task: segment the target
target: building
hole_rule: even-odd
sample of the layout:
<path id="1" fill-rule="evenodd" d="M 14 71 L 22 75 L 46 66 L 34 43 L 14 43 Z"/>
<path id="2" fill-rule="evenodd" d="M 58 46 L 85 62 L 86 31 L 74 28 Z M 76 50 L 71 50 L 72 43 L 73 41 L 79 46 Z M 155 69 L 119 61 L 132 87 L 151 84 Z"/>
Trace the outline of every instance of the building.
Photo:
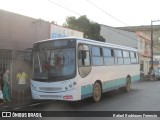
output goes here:
<path id="1" fill-rule="evenodd" d="M 134 32 L 130 32 L 114 28 L 115 27 L 112 27 L 104 25 L 100 25 L 101 27 L 100 35 L 104 37 L 105 38 L 105 42 L 115 44 L 126 46 L 130 47 L 137 48 L 138 39 L 135 33 Z"/>
<path id="2" fill-rule="evenodd" d="M 156 55 L 160 55 L 160 46 L 159 48 L 160 44 L 160 25 L 153 25 L 153 47 L 154 45 L 153 50 L 153 54 Z M 143 26 L 136 26 L 124 27 L 120 27 L 116 28 L 119 29 L 132 32 L 138 32 L 138 31 L 143 33 L 149 37 L 150 39 L 151 37 L 151 25 L 147 25 Z"/>
<path id="3" fill-rule="evenodd" d="M 82 32 L 75 30 L 74 30 L 64 27 L 54 24 L 51 24 L 50 33 L 50 38 L 57 38 L 68 37 L 72 37 L 83 38 L 83 32 Z"/>
<path id="4" fill-rule="evenodd" d="M 149 36 L 147 36 L 144 32 L 136 31 L 138 32 L 132 31 L 126 31 L 122 29 L 122 30 L 117 28 L 109 27 L 111 26 L 101 25 L 101 32 L 100 32 L 103 37 L 105 38 L 106 42 L 116 44 L 130 47 L 137 48 L 139 53 L 140 67 L 140 71 L 144 74 L 148 74 L 149 70 L 149 63 L 151 55 L 150 42 Z"/>
<path id="5" fill-rule="evenodd" d="M 39 40 L 46 39 L 50 38 L 50 24 L 40 19 L 35 19 L 28 17 L 9 12 L 2 10 L 0 10 L 0 36 L 0 70 L 1 72 L 5 70 L 5 69 L 9 69 L 10 71 L 11 95 L 15 94 L 17 90 L 17 86 L 16 88 L 17 83 L 16 79 L 16 75 L 19 70 L 23 70 L 24 71 L 29 75 L 30 75 L 30 62 L 28 57 L 25 61 L 25 55 L 30 47 L 31 49 L 32 47 L 34 42 L 38 41 Z"/>
<path id="6" fill-rule="evenodd" d="M 140 66 L 140 70 L 142 74 L 147 75 L 149 71 L 149 67 L 150 67 L 149 63 L 151 56 L 151 55 L 150 40 L 148 36 L 141 32 L 136 32 L 136 33 L 138 37 L 138 48 L 139 56 Z"/>
<path id="7" fill-rule="evenodd" d="M 160 46 L 159 48 L 160 44 L 160 25 L 154 25 L 152 26 L 153 34 L 153 58 L 154 62 L 153 60 L 154 67 L 156 67 L 160 66 L 159 62 L 160 63 L 159 59 L 156 58 L 160 58 Z M 118 29 L 129 31 L 136 32 L 138 31 L 148 36 L 150 39 L 151 41 L 151 25 L 147 25 L 143 26 L 138 26 L 122 27 L 118 27 Z"/>
<path id="8" fill-rule="evenodd" d="M 29 76 L 30 78 L 30 73 L 31 69 L 30 65 L 31 61 L 31 48 L 33 47 L 33 43 L 40 40 L 48 39 L 53 37 L 53 30 L 54 32 L 55 33 L 60 34 L 60 32 L 64 32 L 66 36 L 70 36 L 71 35 L 77 37 L 83 37 L 83 33 L 81 32 L 69 29 L 56 25 L 54 25 L 48 22 L 41 19 L 36 19 L 17 14 L 11 12 L 3 11 L 5 10 L 0 10 L 0 61 L 0 72 L 4 72 L 5 68 L 10 70 L 10 80 L 11 94 L 12 98 L 16 97 L 17 96 L 13 95 L 17 93 L 17 84 L 16 75 L 19 70 L 25 71 Z M 29 85 L 28 83 L 28 90 L 30 90 Z M 59 37 L 64 37 L 62 36 L 56 36 Z"/>

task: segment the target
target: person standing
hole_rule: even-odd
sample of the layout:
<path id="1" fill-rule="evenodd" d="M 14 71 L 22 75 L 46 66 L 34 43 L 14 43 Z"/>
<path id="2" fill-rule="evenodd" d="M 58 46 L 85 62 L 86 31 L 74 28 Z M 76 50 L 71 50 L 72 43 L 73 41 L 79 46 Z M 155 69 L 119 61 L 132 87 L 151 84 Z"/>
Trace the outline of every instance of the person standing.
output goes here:
<path id="1" fill-rule="evenodd" d="M 0 81 L 1 91 L 3 88 L 3 72 L 0 72 Z"/>
<path id="2" fill-rule="evenodd" d="M 19 102 L 21 99 L 24 100 L 24 97 L 27 83 L 26 81 L 28 77 L 26 73 L 21 71 L 21 70 L 17 73 L 16 77 L 18 81 L 18 98 Z M 20 98 L 21 96 L 21 92 L 22 94 L 22 98 Z"/>
<path id="3" fill-rule="evenodd" d="M 7 69 L 4 74 L 3 77 L 3 100 L 4 102 L 8 101 L 12 101 L 10 100 L 9 91 L 9 70 Z"/>
<path id="4" fill-rule="evenodd" d="M 2 102 L 3 104 L 3 98 L 2 85 L 2 77 L 0 73 L 0 106 Z"/>

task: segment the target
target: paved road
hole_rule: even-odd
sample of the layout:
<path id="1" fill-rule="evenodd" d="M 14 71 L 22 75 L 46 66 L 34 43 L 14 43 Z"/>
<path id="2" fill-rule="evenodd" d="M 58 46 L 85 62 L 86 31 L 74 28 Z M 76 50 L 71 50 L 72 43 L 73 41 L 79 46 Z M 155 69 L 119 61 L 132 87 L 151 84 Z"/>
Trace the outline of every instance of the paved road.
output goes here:
<path id="1" fill-rule="evenodd" d="M 19 106 L 15 108 L 11 108 L 8 110 L 19 111 L 160 111 L 160 104 L 159 106 L 160 98 L 160 81 L 142 81 L 144 82 L 139 82 L 132 84 L 132 89 L 129 93 L 121 92 L 117 90 L 103 94 L 103 96 L 102 100 L 98 103 L 94 103 L 89 99 L 84 100 L 79 102 L 73 102 L 57 101 L 53 101 L 39 102 L 31 104 L 24 106 Z M 102 120 L 100 119 L 109 120 L 126 120 L 124 119 L 135 120 L 143 119 L 152 120 L 160 120 L 160 118 L 107 118 L 101 117 L 99 118 L 88 118 L 86 119 L 95 120 Z M 76 120 L 81 120 L 82 118 L 71 117 L 73 118 L 66 117 L 63 117 L 61 118 L 46 118 L 46 120 L 54 119 L 67 120 L 71 119 Z M 36 118 L 38 119 L 33 119 L 36 120 L 41 118 Z"/>

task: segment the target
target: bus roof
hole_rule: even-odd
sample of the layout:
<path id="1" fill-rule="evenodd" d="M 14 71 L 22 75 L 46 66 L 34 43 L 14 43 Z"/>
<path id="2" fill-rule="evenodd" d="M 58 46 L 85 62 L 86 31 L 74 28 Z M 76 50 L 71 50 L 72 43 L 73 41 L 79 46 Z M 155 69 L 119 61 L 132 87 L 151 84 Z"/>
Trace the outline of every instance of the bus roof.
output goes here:
<path id="1" fill-rule="evenodd" d="M 137 51 L 137 49 L 135 48 L 125 46 L 114 44 L 103 42 L 98 41 L 84 38 L 69 37 L 65 37 L 63 38 L 49 39 L 39 41 L 35 42 L 35 44 L 38 43 L 44 42 L 48 42 L 54 40 L 62 40 L 66 39 L 64 40 L 69 39 L 67 40 L 71 39 L 76 40 L 80 42 L 86 43 L 94 45 L 97 45 L 105 47 L 105 46 L 108 47 L 120 49 L 130 50 L 133 51 Z"/>

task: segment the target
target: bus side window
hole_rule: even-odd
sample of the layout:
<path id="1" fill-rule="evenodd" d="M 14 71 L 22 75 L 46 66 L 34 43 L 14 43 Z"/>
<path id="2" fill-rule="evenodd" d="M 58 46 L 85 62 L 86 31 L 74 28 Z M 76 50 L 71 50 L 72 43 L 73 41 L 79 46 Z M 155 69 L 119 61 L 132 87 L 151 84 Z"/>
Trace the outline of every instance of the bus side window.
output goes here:
<path id="1" fill-rule="evenodd" d="M 124 64 L 130 64 L 130 60 L 131 62 L 130 58 L 129 51 L 123 50 L 123 54 Z"/>
<path id="2" fill-rule="evenodd" d="M 135 52 L 130 52 L 131 63 L 133 64 L 137 63 L 136 54 Z M 138 56 L 137 55 L 137 57 L 138 57 Z"/>
<path id="3" fill-rule="evenodd" d="M 83 66 L 90 65 L 90 60 L 89 51 L 79 51 L 79 57 L 78 62 L 79 60 L 79 66 Z"/>
<path id="4" fill-rule="evenodd" d="M 115 64 L 123 64 L 124 61 L 123 60 L 122 50 L 118 49 L 114 49 L 115 60 Z"/>
<path id="5" fill-rule="evenodd" d="M 137 63 L 139 63 L 139 54 L 136 52 Z"/>
<path id="6" fill-rule="evenodd" d="M 81 43 L 78 47 L 78 59 L 79 73 L 81 77 L 85 77 L 86 76 L 90 73 L 91 69 L 90 55 L 89 48 L 87 45 L 83 45 Z"/>
<path id="7" fill-rule="evenodd" d="M 104 62 L 105 65 L 114 65 L 114 53 L 113 49 L 109 48 L 103 48 Z"/>
<path id="8" fill-rule="evenodd" d="M 101 47 L 96 46 L 92 46 L 92 50 L 91 48 L 92 54 L 92 63 L 94 66 L 98 66 L 103 65 L 104 60 L 103 59 L 103 52 Z"/>
<path id="9" fill-rule="evenodd" d="M 79 49 L 78 47 L 79 51 L 78 53 L 80 54 L 78 56 L 79 66 L 83 66 L 90 65 L 90 60 L 89 47 L 86 45 L 79 45 Z"/>

